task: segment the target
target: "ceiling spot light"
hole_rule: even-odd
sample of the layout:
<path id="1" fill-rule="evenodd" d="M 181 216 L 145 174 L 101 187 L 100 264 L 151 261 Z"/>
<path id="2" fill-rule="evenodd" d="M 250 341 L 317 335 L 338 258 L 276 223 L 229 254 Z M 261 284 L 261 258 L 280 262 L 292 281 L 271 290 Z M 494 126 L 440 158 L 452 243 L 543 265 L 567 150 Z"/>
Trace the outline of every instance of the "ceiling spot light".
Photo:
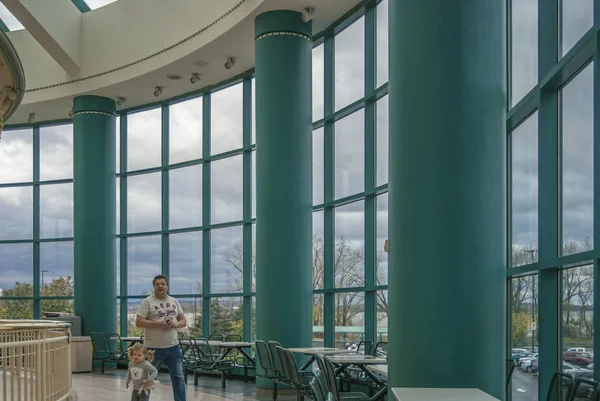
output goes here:
<path id="1" fill-rule="evenodd" d="M 201 80 L 200 74 L 196 73 L 192 73 L 190 80 L 191 83 L 194 84 L 195 84 Z"/>
<path id="2" fill-rule="evenodd" d="M 168 74 L 166 77 L 171 80 L 181 80 L 183 77 L 181 75 L 175 74 Z"/>
<path id="3" fill-rule="evenodd" d="M 71 108 L 68 114 L 69 114 L 70 118 L 73 118 L 74 116 L 74 112 L 73 108 Z"/>
<path id="4" fill-rule="evenodd" d="M 226 69 L 231 69 L 236 63 L 236 59 L 232 57 L 229 57 L 225 63 L 224 65 Z"/>
<path id="5" fill-rule="evenodd" d="M 163 88 L 159 86 L 155 87 L 155 89 L 153 93 L 155 97 L 159 97 L 162 93 L 163 92 Z"/>
<path id="6" fill-rule="evenodd" d="M 311 6 L 307 6 L 309 7 L 305 7 L 303 11 L 301 13 L 301 17 L 303 22 L 308 22 L 312 20 L 314 16 L 315 8 Z"/>
<path id="7" fill-rule="evenodd" d="M 117 97 L 116 101 L 116 105 L 119 107 L 123 106 L 126 102 L 128 100 L 124 97 Z"/>
<path id="8" fill-rule="evenodd" d="M 28 122 L 29 124 L 33 124 L 35 121 L 35 113 L 30 113 L 28 118 Z"/>

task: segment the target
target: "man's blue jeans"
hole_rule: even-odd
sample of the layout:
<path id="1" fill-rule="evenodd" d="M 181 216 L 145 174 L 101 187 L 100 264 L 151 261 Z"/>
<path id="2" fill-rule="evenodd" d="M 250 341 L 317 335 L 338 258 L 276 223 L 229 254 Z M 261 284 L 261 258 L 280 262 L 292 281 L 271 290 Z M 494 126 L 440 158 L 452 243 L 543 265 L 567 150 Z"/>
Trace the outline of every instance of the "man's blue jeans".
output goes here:
<path id="1" fill-rule="evenodd" d="M 186 401 L 185 377 L 183 370 L 183 355 L 179 345 L 168 348 L 157 348 L 155 349 L 154 359 L 152 363 L 159 370 L 163 362 L 168 367 L 171 379 L 174 398 L 174 401 Z"/>

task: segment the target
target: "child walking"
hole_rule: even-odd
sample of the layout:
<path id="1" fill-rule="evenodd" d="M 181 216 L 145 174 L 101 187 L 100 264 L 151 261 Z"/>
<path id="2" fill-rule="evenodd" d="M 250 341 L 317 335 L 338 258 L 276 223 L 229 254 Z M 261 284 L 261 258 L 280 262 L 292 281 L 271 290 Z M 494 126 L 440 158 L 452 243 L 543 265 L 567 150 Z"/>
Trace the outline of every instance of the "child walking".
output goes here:
<path id="1" fill-rule="evenodd" d="M 133 389 L 131 401 L 148 401 L 150 396 L 150 392 L 155 379 L 158 373 L 157 369 L 150 363 L 154 357 L 154 351 L 146 349 L 141 343 L 137 343 L 128 348 L 128 356 L 130 360 L 128 368 L 128 373 L 126 381 L 126 388 L 129 388 L 130 381 L 133 381 Z"/>

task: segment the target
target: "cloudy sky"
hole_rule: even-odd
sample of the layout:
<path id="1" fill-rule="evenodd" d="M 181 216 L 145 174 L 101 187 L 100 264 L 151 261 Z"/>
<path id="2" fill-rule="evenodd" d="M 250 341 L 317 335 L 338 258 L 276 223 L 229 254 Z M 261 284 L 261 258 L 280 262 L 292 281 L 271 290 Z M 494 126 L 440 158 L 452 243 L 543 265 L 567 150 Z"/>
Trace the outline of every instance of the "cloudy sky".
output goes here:
<path id="1" fill-rule="evenodd" d="M 588 67 L 562 90 L 563 170 L 564 190 L 563 194 L 564 237 L 577 240 L 592 234 L 593 213 L 592 208 L 592 143 L 593 113 L 592 68 Z M 31 130 L 4 131 L 0 145 L 0 184 L 23 183 L 27 185 L 0 188 L 0 240 L 31 240 L 33 233 L 33 192 L 31 184 L 33 173 L 33 140 Z M 211 249 L 202 249 L 202 232 L 171 234 L 170 245 L 171 292 L 176 293 L 196 292 L 196 282 L 201 282 L 202 252 L 210 252 L 211 288 L 213 292 L 229 292 L 242 277 L 225 259 L 242 239 L 242 226 L 212 230 Z M 512 232 L 514 244 L 537 247 L 537 113 L 514 131 L 512 140 L 513 160 Z M 537 0 L 513 0 L 513 19 L 512 104 L 516 104 L 537 82 Z M 336 123 L 334 169 L 336 199 L 364 191 L 364 111 L 360 110 Z M 335 50 L 335 110 L 340 109 L 364 96 L 364 66 L 358 61 L 364 58 L 364 17 L 337 35 Z M 170 169 L 169 208 L 169 229 L 202 226 L 202 164 Z M 211 223 L 223 223 L 241 220 L 243 211 L 242 155 L 213 162 L 211 170 Z M 211 94 L 211 155 L 240 148 L 242 144 L 242 85 L 238 84 Z M 159 172 L 132 175 L 128 179 L 127 226 L 129 234 L 161 230 L 161 177 Z M 170 164 L 199 159 L 202 154 L 202 97 L 170 106 Z M 128 171 L 159 167 L 161 158 L 161 110 L 155 109 L 128 116 Z M 40 186 L 40 234 L 42 238 L 67 238 L 73 235 L 72 210 L 73 183 L 50 184 Z M 40 177 L 42 181 L 72 179 L 72 125 L 42 127 L 40 135 Z M 128 239 L 128 293 L 134 295 L 151 290 L 151 277 L 160 272 L 161 237 L 148 235 Z M 10 288 L 16 280 L 32 283 L 32 244 L 0 244 L 0 271 L 9 273 L 0 276 L 0 288 Z M 564 3 L 563 54 L 592 26 L 592 0 L 574 0 Z M 364 246 L 364 201 L 336 208 L 335 218 L 336 236 L 345 238 L 354 246 Z M 45 270 L 45 279 L 73 273 L 72 242 L 48 242 L 41 245 L 41 270 Z M 387 184 L 388 102 L 387 96 L 378 101 L 376 112 L 377 185 Z M 377 86 L 387 81 L 387 1 L 377 8 Z M 324 168 L 323 128 L 313 132 L 313 204 L 323 204 Z M 324 78 L 323 45 L 313 49 L 313 121 L 323 118 Z M 387 233 L 387 194 L 377 198 L 377 251 L 382 257 L 380 268 L 383 273 L 387 267 L 386 253 L 381 252 Z M 323 212 L 313 215 L 313 233 L 323 236 Z"/>
<path id="2" fill-rule="evenodd" d="M 593 234 L 593 67 L 591 64 L 560 90 L 561 102 L 560 110 L 563 147 L 561 152 L 562 190 L 562 234 L 564 240 L 582 241 Z M 538 239 L 538 115 L 536 112 L 512 132 L 512 232 L 513 244 L 530 249 L 537 249 Z M 537 84 L 538 35 L 537 0 L 513 0 L 512 46 L 513 50 L 512 67 L 512 106 L 516 103 Z M 561 55 L 565 55 L 593 24 L 593 2 L 589 0 L 564 1 L 562 19 L 563 31 L 559 41 L 562 47 Z"/>
<path id="3" fill-rule="evenodd" d="M 169 229 L 202 226 L 202 164 L 169 169 L 169 189 L 163 189 L 160 171 L 129 176 L 127 184 L 127 230 L 129 234 L 161 230 L 161 190 L 169 191 Z M 197 231 L 170 235 L 171 293 L 195 293 L 198 282 L 202 288 L 202 252 L 211 252 L 211 270 L 211 292 L 233 292 L 243 276 L 225 260 L 242 240 L 242 226 L 211 230 L 211 249 L 202 249 L 202 232 Z M 27 185 L 0 188 L 0 240 L 31 240 L 33 233 L 33 139 L 31 130 L 4 131 L 0 148 L 0 184 L 18 183 Z M 359 110 L 335 125 L 335 199 L 364 191 L 364 110 Z M 340 109 L 364 96 L 364 65 L 355 61 L 364 59 L 364 17 L 337 35 L 335 58 L 335 110 Z M 243 157 L 239 155 L 213 162 L 211 168 L 211 220 L 213 224 L 243 220 Z M 203 155 L 202 140 L 203 98 L 199 97 L 170 106 L 169 132 L 169 164 L 199 159 Z M 211 155 L 242 148 L 243 94 L 242 84 L 238 84 L 211 94 Z M 128 143 L 127 172 L 159 167 L 161 162 L 161 109 L 154 109 L 128 115 Z M 40 186 L 40 236 L 45 239 L 69 238 L 73 236 L 73 183 L 49 183 Z M 73 139 L 72 124 L 41 128 L 40 136 L 40 177 L 41 181 L 73 179 Z M 153 235 L 128 238 L 128 294 L 138 295 L 151 290 L 151 278 L 161 271 L 161 237 Z M 7 272 L 0 277 L 0 288 L 9 288 L 17 281 L 32 283 L 32 244 L 0 244 L 0 271 Z M 41 247 L 41 268 L 45 280 L 73 273 L 73 246 L 71 241 L 43 243 Z M 345 238 L 354 246 L 364 246 L 364 200 L 338 208 L 335 215 L 336 235 Z M 378 186 L 387 183 L 387 96 L 377 104 Z M 313 50 L 313 120 L 323 119 L 324 87 L 324 52 L 321 44 Z M 315 205 L 323 202 L 324 170 L 323 129 L 314 131 L 313 186 Z M 387 80 L 387 2 L 383 2 L 378 11 L 378 86 Z M 382 195 L 377 201 L 378 249 L 382 251 L 387 232 L 387 195 Z M 323 235 L 323 212 L 314 215 L 314 234 Z M 117 172 L 120 165 L 117 118 Z M 117 177 L 117 205 L 119 205 L 119 181 Z M 117 263 L 119 259 L 119 247 L 116 239 Z M 117 222 L 121 216 L 117 207 Z M 380 266 L 388 266 L 384 259 Z"/>

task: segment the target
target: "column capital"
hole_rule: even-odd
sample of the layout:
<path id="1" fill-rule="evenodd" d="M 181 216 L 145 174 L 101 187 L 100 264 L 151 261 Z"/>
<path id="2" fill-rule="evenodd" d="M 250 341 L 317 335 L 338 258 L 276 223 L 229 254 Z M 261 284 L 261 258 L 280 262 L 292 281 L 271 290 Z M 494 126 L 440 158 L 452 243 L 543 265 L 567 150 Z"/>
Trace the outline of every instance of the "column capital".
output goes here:
<path id="1" fill-rule="evenodd" d="M 74 98 L 74 108 L 73 106 L 74 115 L 83 114 L 97 114 L 115 116 L 116 114 L 116 103 L 113 99 L 105 97 L 93 95 L 82 95 Z"/>
<path id="2" fill-rule="evenodd" d="M 269 11 L 259 15 L 255 19 L 255 39 L 257 40 L 268 35 L 287 35 L 304 37 L 311 41 L 312 37 L 312 21 L 306 22 L 302 21 L 302 15 L 300 12 L 289 10 L 275 10 L 273 11 Z"/>

